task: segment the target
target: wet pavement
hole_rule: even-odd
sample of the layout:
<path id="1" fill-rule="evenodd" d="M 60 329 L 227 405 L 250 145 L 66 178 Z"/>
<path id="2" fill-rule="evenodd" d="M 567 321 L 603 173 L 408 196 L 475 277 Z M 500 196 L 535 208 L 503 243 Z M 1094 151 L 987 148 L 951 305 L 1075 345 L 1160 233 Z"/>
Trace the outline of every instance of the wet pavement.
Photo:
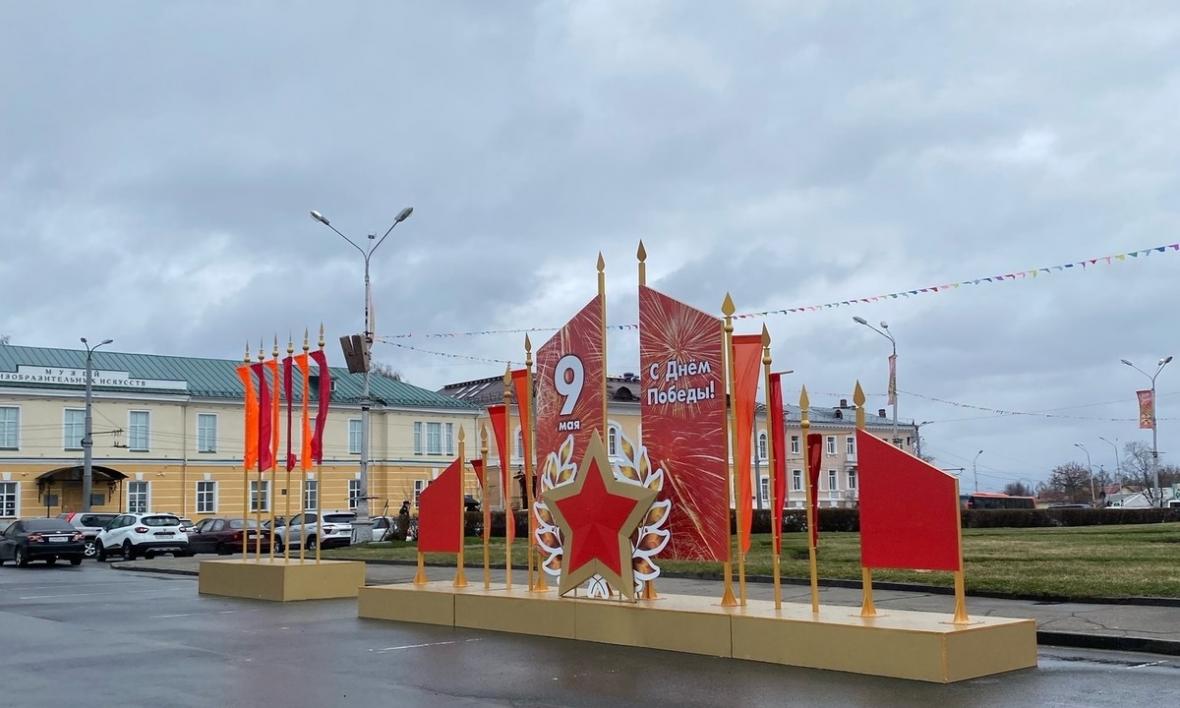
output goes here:
<path id="1" fill-rule="evenodd" d="M 0 704 L 14 708 L 70 705 L 169 708 L 173 706 L 277 706 L 597 705 L 660 706 L 803 704 L 888 706 L 939 703 L 944 706 L 1069 705 L 1124 705 L 1158 702 L 1180 686 L 1180 662 L 1170 657 L 1044 648 L 1039 669 L 942 686 L 638 649 L 438 627 L 358 620 L 354 600 L 278 604 L 198 596 L 194 577 L 117 571 L 87 562 L 80 567 L 0 568 L 0 629 L 5 655 L 0 664 Z M 407 568 L 385 570 L 408 578 Z"/>

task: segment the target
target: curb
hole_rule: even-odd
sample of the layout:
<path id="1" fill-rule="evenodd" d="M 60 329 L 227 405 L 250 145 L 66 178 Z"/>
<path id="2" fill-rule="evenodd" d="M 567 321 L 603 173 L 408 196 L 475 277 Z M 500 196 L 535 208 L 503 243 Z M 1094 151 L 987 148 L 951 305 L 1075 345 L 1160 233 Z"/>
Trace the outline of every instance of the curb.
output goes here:
<path id="1" fill-rule="evenodd" d="M 123 571 L 153 573 L 158 574 L 196 577 L 199 576 L 199 571 L 194 571 L 169 568 L 158 568 L 136 567 L 127 566 L 123 563 L 112 563 L 107 566 L 114 570 Z"/>

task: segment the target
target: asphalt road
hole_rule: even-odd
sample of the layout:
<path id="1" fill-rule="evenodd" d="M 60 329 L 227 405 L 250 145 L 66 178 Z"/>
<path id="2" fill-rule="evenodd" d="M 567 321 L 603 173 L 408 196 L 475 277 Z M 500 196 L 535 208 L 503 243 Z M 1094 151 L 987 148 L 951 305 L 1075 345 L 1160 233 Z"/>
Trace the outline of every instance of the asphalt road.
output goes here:
<path id="1" fill-rule="evenodd" d="M 1065 650 L 1042 651 L 1040 669 L 943 686 L 679 654 L 465 630 L 358 620 L 353 601 L 326 601 L 284 605 L 198 596 L 194 578 L 119 571 L 88 561 L 80 567 L 0 567 L 0 704 L 8 708 L 73 705 L 160 708 L 191 706 L 298 708 L 308 706 L 572 705 L 696 706 L 826 705 L 1055 706 L 1149 705 L 1170 701 L 1180 683 L 1180 663 L 1175 658 Z"/>

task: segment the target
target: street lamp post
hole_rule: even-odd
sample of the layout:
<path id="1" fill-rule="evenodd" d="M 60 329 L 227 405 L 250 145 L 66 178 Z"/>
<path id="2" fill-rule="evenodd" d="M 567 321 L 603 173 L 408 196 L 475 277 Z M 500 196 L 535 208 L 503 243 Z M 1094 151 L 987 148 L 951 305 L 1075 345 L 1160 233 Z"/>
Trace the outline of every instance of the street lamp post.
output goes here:
<path id="1" fill-rule="evenodd" d="M 1087 466 L 1091 490 L 1092 506 L 1097 506 L 1097 498 L 1091 457 L 1087 447 L 1081 443 L 1074 443 L 1074 446 L 1080 449 L 1085 453 L 1087 460 Z"/>
<path id="2" fill-rule="evenodd" d="M 1111 445 L 1114 451 L 1116 466 L 1116 480 L 1114 481 L 1121 483 L 1121 464 L 1118 447 L 1118 440 L 1117 436 L 1113 442 L 1105 437 L 1099 436 L 1099 440 Z"/>
<path id="3" fill-rule="evenodd" d="M 865 319 L 858 316 L 853 316 L 854 322 L 865 326 L 889 340 L 892 346 L 891 366 L 896 367 L 897 349 L 895 337 L 889 332 L 887 322 L 880 321 L 881 330 L 874 327 Z M 898 430 L 898 402 L 896 389 L 895 368 L 890 378 L 892 400 L 892 436 L 894 446 L 899 445 Z"/>
<path id="4" fill-rule="evenodd" d="M 974 492 L 978 493 L 979 490 L 978 485 L 977 462 L 979 456 L 983 454 L 983 450 L 980 449 L 973 458 L 972 463 Z"/>
<path id="5" fill-rule="evenodd" d="M 1159 475 L 1158 452 L 1158 417 L 1156 413 L 1156 379 L 1166 365 L 1172 361 L 1174 357 L 1170 355 L 1158 360 L 1156 373 L 1148 374 L 1127 359 L 1121 359 L 1122 363 L 1138 371 L 1151 380 L 1152 406 L 1151 416 L 1152 430 L 1152 467 L 1157 503 L 1161 508 L 1163 504 L 1163 495 Z"/>
<path id="6" fill-rule="evenodd" d="M 92 360 L 93 352 L 105 345 L 112 343 L 113 339 L 107 339 L 92 347 L 88 343 L 87 338 L 83 337 L 79 339 L 86 348 L 85 402 L 84 425 L 84 433 L 81 443 L 83 450 L 82 501 L 82 512 L 91 512 L 91 502 L 93 482 L 93 462 L 92 449 L 93 445 L 92 430 Z"/>
<path id="7" fill-rule="evenodd" d="M 361 253 L 364 261 L 364 329 L 363 338 L 365 350 L 363 353 L 366 364 L 363 374 L 362 421 L 360 461 L 360 497 L 357 501 L 356 519 L 353 524 L 354 530 L 353 543 L 368 541 L 371 537 L 371 522 L 369 512 L 369 482 L 368 469 L 369 465 L 370 411 L 371 406 L 370 393 L 370 373 L 368 363 L 373 340 L 373 333 L 371 329 L 371 296 L 370 263 L 371 257 L 398 224 L 406 220 L 413 212 L 413 207 L 405 207 L 396 217 L 394 221 L 384 234 L 378 239 L 375 234 L 368 234 L 369 241 L 374 242 L 367 250 L 363 248 L 332 225 L 329 220 L 317 211 L 310 211 L 310 217 L 328 227 Z"/>
<path id="8" fill-rule="evenodd" d="M 917 457 L 922 458 L 921 445 L 921 427 L 936 422 L 928 420 L 927 421 L 923 421 L 914 425 L 915 431 L 915 449 Z"/>

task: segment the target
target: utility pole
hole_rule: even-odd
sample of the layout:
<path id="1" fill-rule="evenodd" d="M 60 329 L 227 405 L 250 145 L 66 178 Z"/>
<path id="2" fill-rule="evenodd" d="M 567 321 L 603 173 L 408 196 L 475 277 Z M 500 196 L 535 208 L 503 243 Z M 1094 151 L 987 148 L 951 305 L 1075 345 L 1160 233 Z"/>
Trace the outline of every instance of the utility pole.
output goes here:
<path id="1" fill-rule="evenodd" d="M 397 225 L 408 218 L 413 212 L 413 207 L 406 207 L 398 214 L 393 223 L 378 240 L 375 234 L 367 235 L 370 242 L 376 241 L 366 250 L 335 228 L 319 211 L 310 211 L 311 218 L 328 227 L 360 252 L 364 261 L 364 307 L 363 360 L 365 364 L 363 370 L 363 382 L 360 458 L 360 497 L 357 502 L 356 518 L 353 524 L 353 543 L 368 543 L 371 539 L 371 532 L 369 480 L 370 416 L 371 403 L 370 388 L 370 354 L 374 337 L 371 319 L 371 301 L 370 261 L 373 254 Z"/>
<path id="2" fill-rule="evenodd" d="M 977 462 L 979 456 L 983 454 L 983 450 L 981 448 L 976 454 L 972 460 L 973 480 L 974 493 L 978 493 L 979 490 L 978 485 Z"/>
<path id="3" fill-rule="evenodd" d="M 92 407 L 92 356 L 94 351 L 103 346 L 112 343 L 113 339 L 107 339 L 92 347 L 88 343 L 86 337 L 79 338 L 87 350 L 86 356 L 84 434 L 81 443 L 83 451 L 82 500 L 82 512 L 91 512 L 91 505 L 93 482 L 93 466 Z"/>

